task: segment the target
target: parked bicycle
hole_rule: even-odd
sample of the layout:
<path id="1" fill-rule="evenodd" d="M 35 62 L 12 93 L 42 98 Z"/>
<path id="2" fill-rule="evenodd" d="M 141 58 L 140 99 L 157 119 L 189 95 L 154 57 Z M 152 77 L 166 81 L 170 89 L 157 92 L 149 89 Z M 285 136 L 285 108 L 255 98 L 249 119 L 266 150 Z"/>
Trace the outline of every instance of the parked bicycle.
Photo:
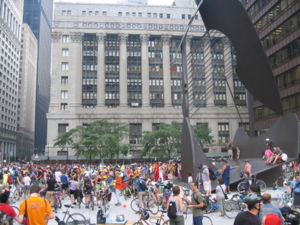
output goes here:
<path id="1" fill-rule="evenodd" d="M 79 213 L 70 213 L 69 211 L 69 207 L 70 209 L 71 205 L 63 205 L 68 209 L 64 212 L 64 216 L 62 220 L 61 220 L 56 216 L 55 220 L 57 221 L 58 225 L 64 225 L 68 224 L 77 225 L 89 225 L 90 223 L 90 221 L 85 218 L 84 215 L 83 215 Z"/>
<path id="2" fill-rule="evenodd" d="M 144 209 L 140 209 L 139 213 L 140 213 L 141 216 L 139 220 L 135 223 L 132 225 L 169 225 L 169 220 L 166 220 L 164 216 L 164 214 L 168 211 L 160 210 L 158 211 L 162 213 L 161 214 L 160 216 L 150 216 L 149 212 L 151 212 L 150 210 Z"/>
<path id="3" fill-rule="evenodd" d="M 253 184 L 258 184 L 262 193 L 263 192 L 266 190 L 266 183 L 262 180 L 258 179 L 257 180 L 255 175 L 254 175 L 250 178 L 245 178 L 238 184 L 237 189 L 239 193 L 248 192 L 250 188 L 250 183 Z"/>

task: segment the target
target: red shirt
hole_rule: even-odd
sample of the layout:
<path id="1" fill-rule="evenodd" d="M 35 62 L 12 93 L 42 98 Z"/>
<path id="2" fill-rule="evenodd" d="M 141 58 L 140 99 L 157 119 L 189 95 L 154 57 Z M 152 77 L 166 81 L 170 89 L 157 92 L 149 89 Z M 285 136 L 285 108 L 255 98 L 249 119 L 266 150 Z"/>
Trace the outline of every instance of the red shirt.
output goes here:
<path id="1" fill-rule="evenodd" d="M 0 203 L 0 210 L 7 215 L 13 218 L 15 218 L 17 215 L 14 209 L 10 206 L 6 204 Z"/>

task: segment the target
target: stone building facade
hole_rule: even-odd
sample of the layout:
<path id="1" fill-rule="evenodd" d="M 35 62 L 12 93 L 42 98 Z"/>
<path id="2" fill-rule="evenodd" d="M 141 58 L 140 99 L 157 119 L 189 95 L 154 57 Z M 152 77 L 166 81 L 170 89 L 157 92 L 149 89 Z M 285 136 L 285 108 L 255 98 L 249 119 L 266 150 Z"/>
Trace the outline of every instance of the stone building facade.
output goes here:
<path id="1" fill-rule="evenodd" d="M 18 98 L 19 65 L 21 45 L 22 16 L 23 6 L 22 1 L 13 0 L 0 0 L 0 94 L 0 108 L 1 106 L 0 117 L 0 159 L 2 163 L 5 159 L 8 162 L 15 159 L 16 155 L 16 141 Z"/>
<path id="2" fill-rule="evenodd" d="M 34 35 L 28 24 L 23 24 L 22 29 L 21 42 L 22 46 L 21 51 L 20 67 L 19 82 L 19 96 L 18 100 L 19 104 L 18 108 L 17 141 L 17 158 L 21 160 L 26 160 L 30 159 L 33 154 L 34 148 L 35 109 L 36 101 L 36 95 L 37 68 L 38 46 L 36 37 Z"/>
<path id="3" fill-rule="evenodd" d="M 77 126 L 91 122 L 98 119 L 105 119 L 111 122 L 121 122 L 129 124 L 130 131 L 129 143 L 137 146 L 141 145 L 142 133 L 154 129 L 161 123 L 169 123 L 173 121 L 182 122 L 181 97 L 181 81 L 182 75 L 181 54 L 177 52 L 177 47 L 195 8 L 168 6 L 169 7 L 154 6 L 92 4 L 55 3 L 52 38 L 52 61 L 51 94 L 49 112 L 47 116 L 48 121 L 47 152 L 50 156 L 59 156 L 67 153 L 53 146 L 54 140 L 59 134 Z M 192 84 L 191 99 L 192 114 L 191 119 L 192 126 L 198 123 L 205 123 L 211 129 L 215 142 L 212 146 L 207 146 L 207 151 L 221 151 L 229 137 L 232 137 L 239 126 L 248 124 L 245 89 L 234 72 L 235 59 L 231 45 L 223 35 L 212 36 L 211 40 L 204 38 L 205 29 L 199 15 L 191 27 L 187 41 L 187 50 L 192 59 L 190 63 Z M 241 121 L 234 104 L 234 100 L 239 110 Z M 74 155 L 73 151 L 69 149 L 68 155 Z M 232 91 L 233 99 L 230 93 L 229 86 Z M 226 86 L 226 76 L 228 81 Z"/>

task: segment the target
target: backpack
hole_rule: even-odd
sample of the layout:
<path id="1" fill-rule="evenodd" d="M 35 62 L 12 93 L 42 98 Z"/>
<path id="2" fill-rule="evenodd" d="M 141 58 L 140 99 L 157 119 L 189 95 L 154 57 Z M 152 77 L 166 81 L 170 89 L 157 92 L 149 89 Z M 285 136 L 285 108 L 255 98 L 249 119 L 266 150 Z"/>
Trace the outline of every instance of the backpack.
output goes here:
<path id="1" fill-rule="evenodd" d="M 148 189 L 145 181 L 144 180 L 140 180 L 139 183 L 140 190 L 141 189 L 144 191 Z"/>
<path id="2" fill-rule="evenodd" d="M 204 205 L 201 209 L 205 211 L 206 210 L 208 205 L 209 205 L 209 196 L 204 196 L 204 203 L 203 201 Z M 192 194 L 192 197 L 196 203 L 196 204 L 200 204 L 199 203 L 195 197 L 194 198 L 194 194 Z"/>
<path id="3" fill-rule="evenodd" d="M 90 179 L 85 180 L 85 181 L 84 185 L 85 183 L 85 188 L 88 189 L 92 188 L 92 184 Z"/>
<path id="4" fill-rule="evenodd" d="M 176 202 L 173 200 L 169 202 L 169 205 L 167 214 L 170 219 L 176 219 L 177 215 L 177 211 Z"/>
<path id="5" fill-rule="evenodd" d="M 9 183 L 7 184 L 12 184 L 13 183 L 13 179 L 11 175 L 9 175 L 8 178 L 7 182 Z"/>
<path id="6" fill-rule="evenodd" d="M 217 178 L 214 172 L 211 168 L 208 168 L 209 172 L 209 176 L 210 180 L 216 180 Z"/>

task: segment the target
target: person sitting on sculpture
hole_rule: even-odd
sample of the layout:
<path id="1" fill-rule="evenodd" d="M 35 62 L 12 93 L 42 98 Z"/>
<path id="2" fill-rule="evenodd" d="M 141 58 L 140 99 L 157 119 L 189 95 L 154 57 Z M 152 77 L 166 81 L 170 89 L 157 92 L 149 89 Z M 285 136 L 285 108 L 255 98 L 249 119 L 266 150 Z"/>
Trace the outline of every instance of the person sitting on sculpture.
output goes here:
<path id="1" fill-rule="evenodd" d="M 273 152 L 271 148 L 267 147 L 264 153 L 264 157 L 263 157 L 266 163 L 266 164 L 270 164 L 272 162 L 274 153 Z"/>
<path id="2" fill-rule="evenodd" d="M 280 148 L 281 147 L 274 147 L 274 154 L 272 158 L 273 158 L 272 161 L 273 164 L 282 162 L 286 162 L 288 158 L 287 154 L 283 152 Z"/>

